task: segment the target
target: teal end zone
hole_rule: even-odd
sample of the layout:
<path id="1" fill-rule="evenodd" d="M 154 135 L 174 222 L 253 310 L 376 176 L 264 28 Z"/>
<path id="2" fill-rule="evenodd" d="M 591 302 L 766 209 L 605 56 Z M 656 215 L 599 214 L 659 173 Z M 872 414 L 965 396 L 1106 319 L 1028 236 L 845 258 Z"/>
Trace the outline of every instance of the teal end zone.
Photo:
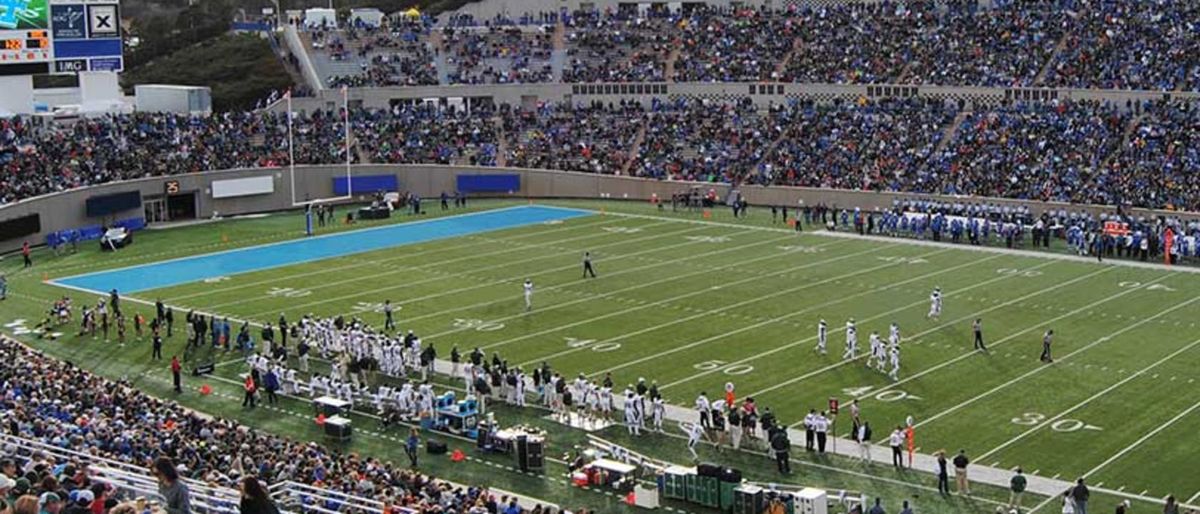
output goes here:
<path id="1" fill-rule="evenodd" d="M 106 292 L 115 289 L 126 294 L 173 286 L 216 277 L 250 272 L 418 243 L 592 215 L 593 211 L 546 206 L 531 205 L 486 211 L 430 220 L 397 224 L 214 253 L 68 277 L 50 282 L 64 287 L 97 292 Z M 126 251 L 137 251 L 135 245 Z M 303 219 L 297 216 L 297 223 L 301 224 Z"/>

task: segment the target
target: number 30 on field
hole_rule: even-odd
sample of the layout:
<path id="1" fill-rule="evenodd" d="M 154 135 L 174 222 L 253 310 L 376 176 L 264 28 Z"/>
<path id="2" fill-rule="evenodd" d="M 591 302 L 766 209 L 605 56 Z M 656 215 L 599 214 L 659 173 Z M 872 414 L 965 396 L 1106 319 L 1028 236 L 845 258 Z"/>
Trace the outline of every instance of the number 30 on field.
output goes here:
<path id="1" fill-rule="evenodd" d="M 726 361 L 718 360 L 709 360 L 694 365 L 695 369 L 703 371 L 710 371 L 721 370 L 724 374 L 731 375 L 742 375 L 753 371 L 754 367 L 746 364 L 737 364 L 727 365 Z"/>
<path id="2" fill-rule="evenodd" d="M 1059 419 L 1050 424 L 1050 428 L 1057 432 L 1068 433 L 1083 430 L 1102 431 L 1101 427 L 1091 425 L 1079 420 L 1073 419 Z M 1027 412 L 1018 417 L 1011 419 L 1011 423 L 1026 426 L 1034 426 L 1039 425 L 1046 420 L 1046 415 L 1035 412 Z"/>

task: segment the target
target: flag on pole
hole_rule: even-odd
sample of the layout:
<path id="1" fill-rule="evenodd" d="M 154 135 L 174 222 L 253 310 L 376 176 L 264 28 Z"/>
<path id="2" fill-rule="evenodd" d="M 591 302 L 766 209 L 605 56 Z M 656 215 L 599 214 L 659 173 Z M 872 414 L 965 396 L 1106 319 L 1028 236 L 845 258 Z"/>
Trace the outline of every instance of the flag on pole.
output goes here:
<path id="1" fill-rule="evenodd" d="M 348 96 L 348 87 L 342 84 L 341 89 L 343 100 L 343 107 L 345 134 L 346 169 L 347 191 L 347 196 L 353 196 L 353 189 L 351 177 L 351 151 L 350 147 L 351 131 L 349 119 Z"/>
<path id="2" fill-rule="evenodd" d="M 289 170 L 289 176 L 292 198 L 292 202 L 295 203 L 295 174 L 293 124 L 292 95 L 290 88 L 283 95 L 286 101 L 286 105 L 288 144 Z"/>

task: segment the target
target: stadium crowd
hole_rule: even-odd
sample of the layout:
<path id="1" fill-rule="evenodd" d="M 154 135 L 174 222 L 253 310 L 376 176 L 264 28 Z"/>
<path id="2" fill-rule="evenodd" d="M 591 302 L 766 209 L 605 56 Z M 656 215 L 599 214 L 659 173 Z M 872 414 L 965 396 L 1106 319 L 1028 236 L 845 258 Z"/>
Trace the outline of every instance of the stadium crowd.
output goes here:
<path id="1" fill-rule="evenodd" d="M 799 102 L 759 109 L 750 103 L 681 98 L 644 104 L 542 104 L 529 109 L 481 104 L 469 110 L 429 104 L 398 104 L 387 110 L 351 109 L 352 162 L 421 163 L 528 167 L 630 175 L 669 180 L 787 185 L 993 197 L 1190 210 L 1200 209 L 1200 109 L 1185 103 L 1139 105 L 1132 109 L 1091 101 L 1016 103 L 998 107 L 965 106 L 920 99 L 844 102 L 827 105 Z M 117 180 L 230 168 L 287 166 L 288 162 L 287 118 L 281 114 L 256 112 L 197 117 L 146 113 L 91 118 L 53 127 L 38 127 L 18 118 L 0 120 L 0 204 L 38 195 Z M 296 164 L 345 163 L 345 136 L 340 109 L 297 115 L 293 123 Z"/>
<path id="2" fill-rule="evenodd" d="M 8 433 L 79 453 L 150 467 L 162 456 L 171 459 L 179 475 L 209 484 L 235 487 L 243 478 L 252 476 L 269 483 L 291 480 L 349 494 L 369 496 L 393 508 L 406 507 L 420 513 L 471 513 L 500 512 L 514 500 L 494 495 L 485 488 L 457 486 L 374 457 L 339 452 L 314 443 L 306 443 L 253 430 L 228 420 L 204 416 L 148 395 L 126 383 L 115 383 L 66 362 L 53 359 L 8 339 L 0 338 L 0 351 L 5 356 L 0 365 L 0 384 Z M 20 490 L 34 494 L 52 493 L 74 498 L 73 490 L 87 487 L 75 470 L 85 469 L 86 461 L 59 462 L 47 454 L 34 454 L 15 481 Z"/>
<path id="3" fill-rule="evenodd" d="M 997 1 L 987 8 L 972 0 L 924 1 L 908 2 L 850 2 L 819 6 L 774 8 L 725 8 L 686 6 L 678 10 L 652 9 L 582 10 L 561 16 L 548 12 L 481 20 L 459 15 L 438 25 L 432 18 L 402 18 L 397 29 L 376 31 L 375 44 L 356 47 L 366 68 L 359 78 L 337 77 L 334 84 L 387 85 L 428 83 L 428 68 L 442 67 L 449 83 L 490 83 L 663 81 L 740 82 L 767 80 L 788 82 L 932 84 L 966 86 L 1053 86 L 1090 88 L 1200 91 L 1200 47 L 1194 25 L 1200 6 L 1177 2 L 1115 2 L 1108 0 Z M 445 60 L 439 63 L 435 52 L 414 55 L 410 65 L 385 74 L 376 69 L 374 47 L 387 47 L 380 39 L 389 37 L 399 44 L 444 49 Z M 339 61 L 353 54 L 344 39 L 323 27 L 313 30 L 314 50 Z M 548 65 L 552 33 L 562 28 L 566 33 L 562 47 L 569 59 L 559 72 Z M 405 69 L 421 70 L 408 77 Z M 415 23 L 423 30 L 406 29 Z"/>
<path id="4" fill-rule="evenodd" d="M 364 72 L 360 75 L 336 76 L 330 78 L 329 85 L 335 87 L 435 85 L 439 83 L 434 54 L 427 41 L 431 29 L 426 20 L 407 18 L 386 28 L 358 27 L 348 28 L 345 32 L 345 41 L 339 41 L 328 52 L 331 58 L 345 59 L 347 50 L 351 48 L 359 60 Z"/>

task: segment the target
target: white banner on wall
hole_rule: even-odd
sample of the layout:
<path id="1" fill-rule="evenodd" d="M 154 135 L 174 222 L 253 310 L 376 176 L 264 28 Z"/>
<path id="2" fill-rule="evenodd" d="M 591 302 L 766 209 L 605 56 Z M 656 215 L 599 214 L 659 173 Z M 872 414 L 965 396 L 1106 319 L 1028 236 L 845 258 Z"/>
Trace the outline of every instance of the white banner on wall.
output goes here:
<path id="1" fill-rule="evenodd" d="M 265 194 L 269 194 L 274 192 L 274 178 L 270 175 L 239 179 L 216 181 L 211 183 L 212 198 L 225 198 Z"/>

